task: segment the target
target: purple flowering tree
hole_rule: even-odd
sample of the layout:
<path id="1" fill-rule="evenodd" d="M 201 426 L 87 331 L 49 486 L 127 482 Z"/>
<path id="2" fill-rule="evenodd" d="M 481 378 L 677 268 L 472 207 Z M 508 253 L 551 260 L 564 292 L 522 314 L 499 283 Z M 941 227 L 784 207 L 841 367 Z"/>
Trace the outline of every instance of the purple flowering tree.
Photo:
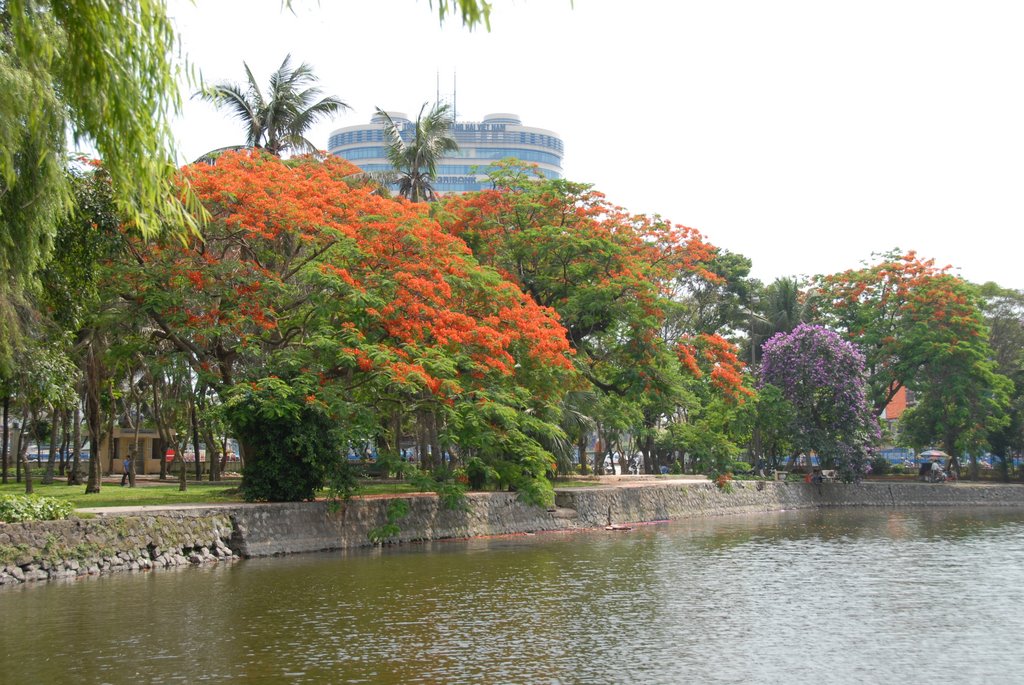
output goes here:
<path id="1" fill-rule="evenodd" d="M 802 324 L 788 333 L 779 333 L 765 343 L 763 361 L 760 371 L 760 384 L 776 386 L 795 409 L 792 429 L 794 454 L 815 452 L 824 466 L 836 469 L 844 480 L 849 482 L 860 478 L 879 438 L 879 428 L 867 399 L 864 357 L 855 346 L 832 331 L 816 325 Z"/>

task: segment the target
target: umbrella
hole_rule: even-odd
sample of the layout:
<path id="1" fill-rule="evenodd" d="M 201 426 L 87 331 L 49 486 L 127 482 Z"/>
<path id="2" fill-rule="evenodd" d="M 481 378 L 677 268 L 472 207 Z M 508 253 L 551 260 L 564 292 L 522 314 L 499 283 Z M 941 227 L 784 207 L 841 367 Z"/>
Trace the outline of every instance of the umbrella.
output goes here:
<path id="1" fill-rule="evenodd" d="M 924 451 L 919 454 L 919 459 L 931 459 L 935 458 L 944 459 L 948 459 L 949 455 L 944 452 L 940 450 L 934 449 L 930 449 Z"/>

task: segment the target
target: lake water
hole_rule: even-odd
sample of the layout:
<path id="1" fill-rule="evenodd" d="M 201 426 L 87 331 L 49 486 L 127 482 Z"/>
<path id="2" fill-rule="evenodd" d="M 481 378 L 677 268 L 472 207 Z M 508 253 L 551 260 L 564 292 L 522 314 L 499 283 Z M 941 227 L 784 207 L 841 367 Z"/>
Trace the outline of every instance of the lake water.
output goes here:
<path id="1" fill-rule="evenodd" d="M 626 532 L 563 533 L 417 545 L 374 551 L 249 560 L 220 567 L 93 578 L 0 590 L 0 683 L 766 683 L 1024 683 L 1024 512 L 943 509 L 810 511 L 721 518 L 638 527 Z"/>

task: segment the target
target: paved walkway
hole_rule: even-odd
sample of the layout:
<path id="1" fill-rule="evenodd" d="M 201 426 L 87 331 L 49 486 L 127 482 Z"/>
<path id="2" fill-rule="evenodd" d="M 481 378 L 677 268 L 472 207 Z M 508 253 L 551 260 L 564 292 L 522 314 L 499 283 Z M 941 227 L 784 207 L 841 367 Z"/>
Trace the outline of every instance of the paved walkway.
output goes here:
<path id="1" fill-rule="evenodd" d="M 689 474 L 679 475 L 655 475 L 641 474 L 637 475 L 628 474 L 624 475 L 604 475 L 597 478 L 602 485 L 613 485 L 623 487 L 641 487 L 649 485 L 660 485 L 676 483 L 705 483 L 710 482 L 706 476 Z"/>
<path id="2" fill-rule="evenodd" d="M 75 512 L 99 516 L 112 516 L 169 511 L 188 511 L 236 508 L 249 505 L 241 502 L 229 502 L 225 503 L 200 503 L 116 506 L 78 508 Z M 584 487 L 625 487 L 629 488 L 675 484 L 711 482 L 704 475 L 665 475 L 659 476 L 643 474 L 637 475 L 626 475 L 605 475 L 597 478 L 598 485 Z M 176 487 L 178 480 L 170 477 L 162 482 L 157 476 L 140 476 L 136 476 L 136 487 Z M 433 496 L 431 492 L 411 493 L 380 494 L 356 496 L 357 499 L 371 498 Z M 103 478 L 103 486 L 108 487 L 120 487 L 120 476 L 111 476 Z M 240 479 L 235 478 L 223 482 L 227 485 L 240 483 Z M 555 489 L 559 489 L 556 482 Z M 196 483 L 190 480 L 189 484 Z"/>

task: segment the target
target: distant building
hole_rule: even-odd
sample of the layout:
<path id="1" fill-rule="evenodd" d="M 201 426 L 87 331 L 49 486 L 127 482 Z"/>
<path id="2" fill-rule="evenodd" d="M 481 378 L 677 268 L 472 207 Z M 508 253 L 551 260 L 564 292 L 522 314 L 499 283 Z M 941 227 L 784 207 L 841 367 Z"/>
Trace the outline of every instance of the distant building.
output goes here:
<path id="1" fill-rule="evenodd" d="M 916 399 L 915 394 L 904 387 L 900 387 L 884 409 L 881 416 L 882 419 L 892 424 L 900 419 L 906 410 L 916 405 Z"/>
<path id="2" fill-rule="evenodd" d="M 916 405 L 915 393 L 904 387 L 900 387 L 883 410 L 879 418 L 887 426 L 890 440 L 896 443 L 900 442 L 900 420 L 905 412 Z M 913 457 L 913 450 L 901 448 L 895 448 L 895 445 L 887 444 L 882 451 L 885 456 L 889 456 L 891 461 L 898 463 L 909 457 Z"/>
<path id="3" fill-rule="evenodd" d="M 490 188 L 487 176 L 494 162 L 507 158 L 513 158 L 535 165 L 548 178 L 562 178 L 563 141 L 554 133 L 545 129 L 523 126 L 517 114 L 499 113 L 485 116 L 483 122 L 456 122 L 450 129 L 460 148 L 458 152 L 442 158 L 437 167 L 437 177 L 433 185 L 436 192 L 443 194 L 475 191 Z M 392 168 L 386 157 L 385 118 L 377 114 L 367 125 L 350 126 L 336 130 L 329 136 L 328 153 L 347 159 L 366 172 L 387 171 Z M 410 139 L 414 131 L 414 123 L 403 113 L 389 113 L 404 139 Z"/>

